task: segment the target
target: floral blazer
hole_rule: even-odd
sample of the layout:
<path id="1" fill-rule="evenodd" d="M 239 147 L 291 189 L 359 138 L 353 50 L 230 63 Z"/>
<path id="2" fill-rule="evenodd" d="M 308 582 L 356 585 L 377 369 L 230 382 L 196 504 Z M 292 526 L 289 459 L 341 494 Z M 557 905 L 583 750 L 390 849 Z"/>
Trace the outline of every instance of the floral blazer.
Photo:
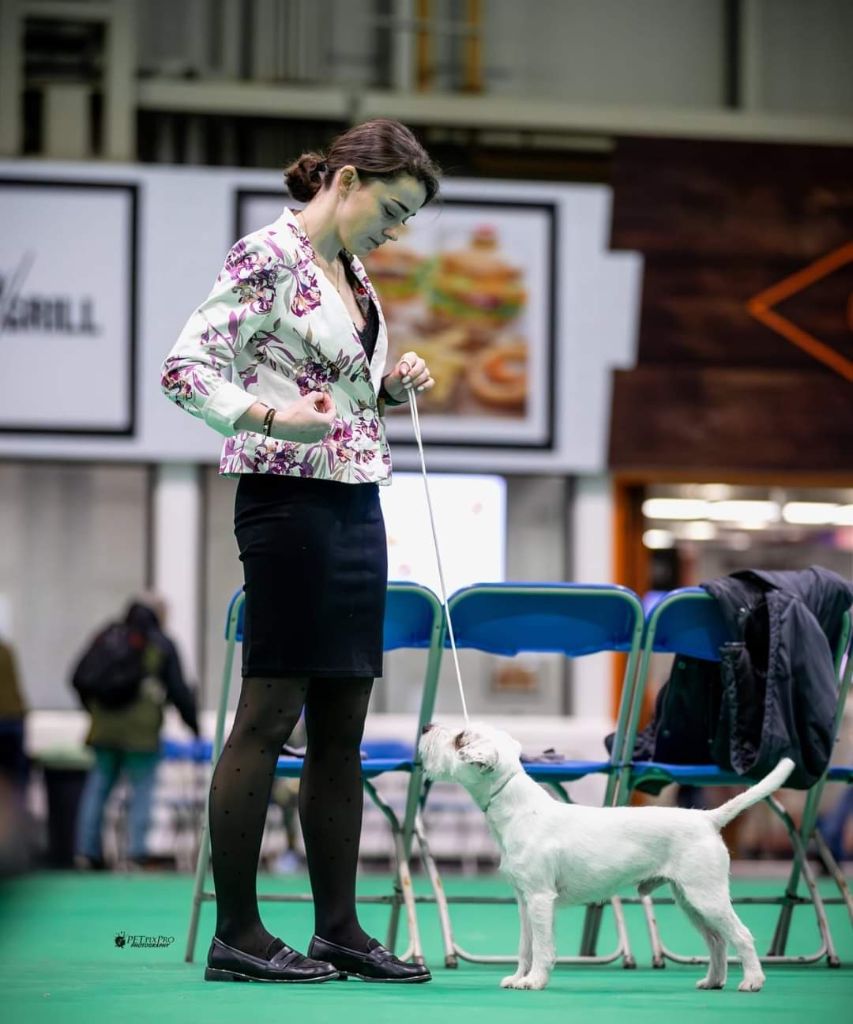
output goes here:
<path id="1" fill-rule="evenodd" d="M 352 257 L 352 269 L 364 293 L 377 307 L 379 327 L 374 353 L 369 363 L 353 322 L 340 295 L 316 264 L 312 244 L 288 208 L 276 222 L 246 236 L 231 248 L 209 296 L 191 316 L 162 367 L 161 386 L 169 399 L 226 436 L 220 460 L 221 474 L 264 473 L 318 477 L 349 483 L 388 481 L 392 467 L 378 400 L 388 345 L 387 330 L 376 295 L 359 259 Z M 270 439 L 251 431 L 236 432 L 234 424 L 256 400 L 281 409 L 302 395 L 321 390 L 330 393 L 338 413 L 328 434 L 318 443 L 303 443 Z"/>

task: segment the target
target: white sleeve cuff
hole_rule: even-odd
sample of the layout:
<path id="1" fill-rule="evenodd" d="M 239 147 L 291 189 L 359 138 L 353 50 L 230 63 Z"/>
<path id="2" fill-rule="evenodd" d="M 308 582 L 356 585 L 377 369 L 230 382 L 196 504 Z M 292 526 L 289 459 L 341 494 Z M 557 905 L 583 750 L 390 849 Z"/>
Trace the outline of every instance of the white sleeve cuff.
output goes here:
<path id="1" fill-rule="evenodd" d="M 211 394 L 201 411 L 204 422 L 221 434 L 227 437 L 233 436 L 236 432 L 235 423 L 258 399 L 233 383 L 225 381 Z"/>

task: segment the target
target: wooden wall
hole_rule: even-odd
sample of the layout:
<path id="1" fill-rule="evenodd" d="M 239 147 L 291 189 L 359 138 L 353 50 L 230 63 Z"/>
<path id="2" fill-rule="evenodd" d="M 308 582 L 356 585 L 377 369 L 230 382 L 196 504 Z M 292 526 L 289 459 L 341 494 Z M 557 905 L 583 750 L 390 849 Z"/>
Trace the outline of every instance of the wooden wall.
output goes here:
<path id="1" fill-rule="evenodd" d="M 637 367 L 615 373 L 610 440 L 610 465 L 614 470 L 755 471 L 853 473 L 853 148 L 627 138 L 619 141 L 614 168 L 613 248 L 640 250 L 646 259 Z"/>

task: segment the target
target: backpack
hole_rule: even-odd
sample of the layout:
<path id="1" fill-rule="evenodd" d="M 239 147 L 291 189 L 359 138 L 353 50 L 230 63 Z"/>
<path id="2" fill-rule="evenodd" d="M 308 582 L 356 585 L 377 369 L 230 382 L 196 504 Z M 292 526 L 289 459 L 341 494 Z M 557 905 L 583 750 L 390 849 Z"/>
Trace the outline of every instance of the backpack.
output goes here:
<path id="1" fill-rule="evenodd" d="M 93 699 L 106 708 L 115 709 L 128 705 L 136 698 L 142 681 L 146 675 L 146 653 L 149 643 L 147 635 L 139 629 L 116 621 L 97 634 L 80 659 L 72 675 L 71 684 L 86 707 Z"/>

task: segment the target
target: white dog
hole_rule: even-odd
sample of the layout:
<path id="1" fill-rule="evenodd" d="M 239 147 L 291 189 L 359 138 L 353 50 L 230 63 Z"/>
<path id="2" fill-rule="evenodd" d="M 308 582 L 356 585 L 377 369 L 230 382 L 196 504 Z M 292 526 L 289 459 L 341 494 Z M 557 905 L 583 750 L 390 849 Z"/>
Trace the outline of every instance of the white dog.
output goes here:
<path id="1" fill-rule="evenodd" d="M 765 978 L 751 934 L 732 910 L 728 882 L 729 856 L 719 832 L 728 821 L 781 786 L 794 767 L 787 757 L 764 779 L 718 808 L 709 811 L 664 807 L 592 807 L 558 802 L 526 775 L 519 758 L 521 745 L 505 732 L 485 725 L 470 726 L 459 732 L 436 725 L 427 725 L 419 745 L 426 775 L 433 780 L 460 782 L 483 810 L 502 853 L 501 869 L 509 878 L 517 897 L 521 927 L 517 972 L 501 981 L 502 988 L 544 989 L 554 964 L 553 917 L 555 904 L 581 904 L 607 900 L 625 886 L 637 886 L 642 895 L 669 881 L 677 901 L 706 940 L 710 956 L 708 974 L 696 987 L 713 990 L 724 987 L 727 971 L 727 946 L 731 942 L 742 962 L 744 975 L 740 991 L 760 991 Z"/>

